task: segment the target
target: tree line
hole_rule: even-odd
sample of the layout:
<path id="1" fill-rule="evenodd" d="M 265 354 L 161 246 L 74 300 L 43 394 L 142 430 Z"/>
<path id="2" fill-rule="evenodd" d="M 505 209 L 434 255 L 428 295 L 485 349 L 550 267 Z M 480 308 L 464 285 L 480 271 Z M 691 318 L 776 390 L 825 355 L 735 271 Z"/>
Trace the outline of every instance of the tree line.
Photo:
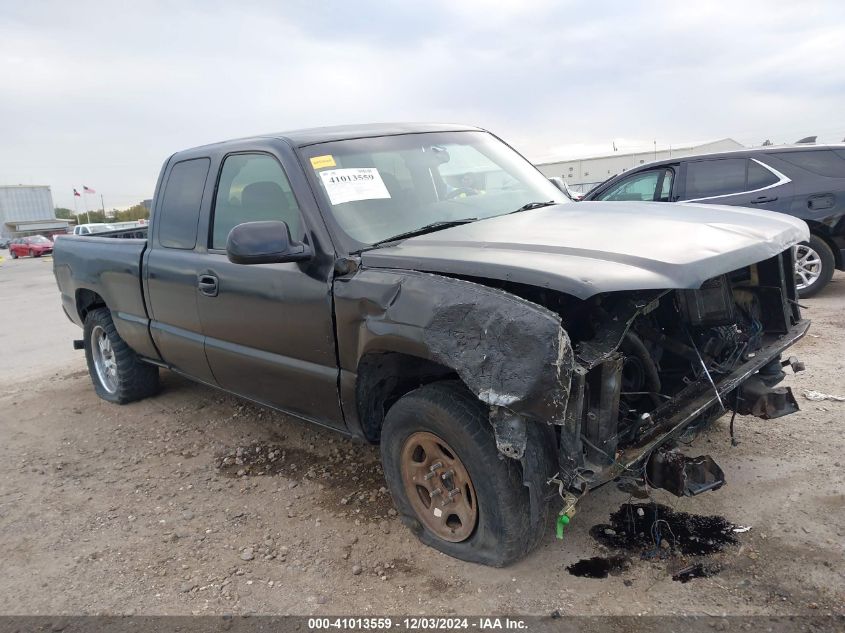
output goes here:
<path id="1" fill-rule="evenodd" d="M 132 221 L 149 218 L 149 210 L 141 204 L 137 204 L 124 210 L 113 209 L 108 215 L 104 214 L 102 210 L 91 210 L 86 214 L 84 211 L 74 214 L 73 210 L 59 207 L 55 208 L 55 218 L 60 219 L 75 220 L 77 224 L 89 223 L 111 223 Z"/>

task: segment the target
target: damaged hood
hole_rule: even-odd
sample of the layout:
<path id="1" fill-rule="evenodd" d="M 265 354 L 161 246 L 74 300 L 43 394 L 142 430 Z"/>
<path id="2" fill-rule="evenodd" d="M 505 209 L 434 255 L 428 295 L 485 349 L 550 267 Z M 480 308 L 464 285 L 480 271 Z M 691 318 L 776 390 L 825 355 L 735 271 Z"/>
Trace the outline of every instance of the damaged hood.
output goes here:
<path id="1" fill-rule="evenodd" d="M 584 299 L 602 292 L 644 289 L 694 289 L 713 277 L 768 258 L 809 237 L 807 225 L 797 218 L 777 213 L 739 207 L 703 204 L 643 202 L 589 202 L 547 207 L 479 221 L 404 240 L 395 246 L 379 248 L 362 253 L 363 266 L 412 270 L 510 281 L 551 288 Z"/>

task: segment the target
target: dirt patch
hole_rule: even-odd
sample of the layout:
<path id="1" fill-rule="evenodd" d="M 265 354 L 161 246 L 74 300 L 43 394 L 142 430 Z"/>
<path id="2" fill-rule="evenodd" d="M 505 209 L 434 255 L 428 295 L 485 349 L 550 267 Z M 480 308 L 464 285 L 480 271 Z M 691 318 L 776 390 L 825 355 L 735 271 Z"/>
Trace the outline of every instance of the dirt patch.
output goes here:
<path id="1" fill-rule="evenodd" d="M 361 452 L 354 447 L 348 451 L 339 446 L 331 448 L 326 455 L 282 444 L 258 442 L 221 452 L 216 459 L 216 468 L 226 477 L 241 478 L 267 476 L 281 476 L 293 482 L 311 482 L 316 484 L 320 493 L 315 499 L 324 507 L 341 508 L 340 515 L 352 515 L 371 522 L 395 515 L 390 497 L 387 490 L 381 465 L 378 461 L 361 459 Z"/>

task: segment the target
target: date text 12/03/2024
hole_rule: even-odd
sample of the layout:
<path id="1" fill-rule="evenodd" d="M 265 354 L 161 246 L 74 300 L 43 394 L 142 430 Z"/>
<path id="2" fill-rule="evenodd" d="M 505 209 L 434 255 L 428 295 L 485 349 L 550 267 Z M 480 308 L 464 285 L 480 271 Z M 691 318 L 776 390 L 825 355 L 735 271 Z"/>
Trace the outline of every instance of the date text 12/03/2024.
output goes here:
<path id="1" fill-rule="evenodd" d="M 528 628 L 525 621 L 517 618 L 489 617 L 468 618 L 456 617 L 448 618 L 426 617 L 386 618 L 344 617 L 335 618 L 309 618 L 308 623 L 308 629 L 312 631 L 323 630 L 388 630 L 392 629 L 411 630 L 466 630 L 470 629 L 485 630 L 524 630 Z"/>

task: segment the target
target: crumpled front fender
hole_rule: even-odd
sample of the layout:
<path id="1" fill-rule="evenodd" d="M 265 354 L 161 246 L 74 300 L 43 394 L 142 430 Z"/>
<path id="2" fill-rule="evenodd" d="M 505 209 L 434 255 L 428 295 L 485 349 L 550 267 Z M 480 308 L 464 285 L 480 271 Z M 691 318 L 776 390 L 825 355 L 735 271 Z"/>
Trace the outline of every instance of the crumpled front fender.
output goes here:
<path id="1" fill-rule="evenodd" d="M 372 352 L 401 352 L 433 361 L 452 369 L 481 401 L 525 418 L 551 423 L 562 423 L 568 398 L 573 362 L 572 346 L 557 313 L 507 292 L 463 280 L 415 271 L 362 269 L 349 278 L 336 279 L 334 286 L 340 366 L 342 371 L 355 372 L 361 358 Z"/>

